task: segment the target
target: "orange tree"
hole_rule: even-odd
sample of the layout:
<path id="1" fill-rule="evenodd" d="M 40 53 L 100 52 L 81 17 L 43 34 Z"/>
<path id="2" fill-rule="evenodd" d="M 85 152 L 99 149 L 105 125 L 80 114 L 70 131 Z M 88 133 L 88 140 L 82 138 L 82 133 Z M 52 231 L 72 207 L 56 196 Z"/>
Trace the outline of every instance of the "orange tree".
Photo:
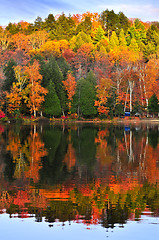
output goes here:
<path id="1" fill-rule="evenodd" d="M 44 100 L 44 96 L 47 94 L 47 90 L 43 87 L 41 85 L 42 76 L 39 72 L 39 64 L 35 59 L 32 65 L 30 63 L 29 65 L 25 67 L 25 71 L 28 77 L 29 81 L 29 82 L 25 90 L 26 92 L 25 98 L 25 102 L 27 102 L 27 106 L 29 107 L 30 111 L 30 112 L 34 114 L 34 117 L 36 117 L 36 112 L 40 109 L 41 105 Z"/>
<path id="2" fill-rule="evenodd" d="M 74 78 L 70 72 L 69 72 L 67 76 L 67 79 L 64 81 L 62 81 L 65 89 L 67 92 L 69 103 L 68 102 L 69 112 L 71 109 L 71 102 L 73 98 L 73 96 L 75 93 L 76 88 L 76 84 L 75 77 Z"/>

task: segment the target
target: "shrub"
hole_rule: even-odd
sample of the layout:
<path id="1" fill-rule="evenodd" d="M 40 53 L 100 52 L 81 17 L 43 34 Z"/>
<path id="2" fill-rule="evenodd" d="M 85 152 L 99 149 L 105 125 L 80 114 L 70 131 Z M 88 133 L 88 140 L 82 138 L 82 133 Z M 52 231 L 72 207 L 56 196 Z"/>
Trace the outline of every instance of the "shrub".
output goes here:
<path id="1" fill-rule="evenodd" d="M 5 115 L 3 111 L 0 111 L 0 119 L 5 118 Z"/>

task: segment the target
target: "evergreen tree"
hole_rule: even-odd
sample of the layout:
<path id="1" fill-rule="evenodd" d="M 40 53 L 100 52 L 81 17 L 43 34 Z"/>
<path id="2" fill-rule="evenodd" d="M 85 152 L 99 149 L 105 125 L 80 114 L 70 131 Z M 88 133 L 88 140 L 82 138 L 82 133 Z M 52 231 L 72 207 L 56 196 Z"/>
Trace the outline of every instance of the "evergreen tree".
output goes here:
<path id="1" fill-rule="evenodd" d="M 44 82 L 45 87 L 47 87 L 51 79 L 54 84 L 55 88 L 55 90 L 60 101 L 61 107 L 64 115 L 64 111 L 66 110 L 66 94 L 62 87 L 63 75 L 54 57 L 52 57 L 48 62 L 46 65 L 45 71 Z"/>
<path id="2" fill-rule="evenodd" d="M 94 116 L 97 112 L 96 107 L 95 109 L 94 103 L 96 99 L 96 96 L 95 89 L 92 83 L 87 80 L 83 78 L 82 78 L 78 80 L 77 84 L 76 93 L 73 98 L 73 107 L 72 112 L 75 111 L 77 111 L 78 116 L 90 117 Z"/>
<path id="3" fill-rule="evenodd" d="M 153 43 L 156 47 L 159 43 L 159 31 L 158 27 L 153 24 L 152 24 L 147 31 L 146 34 L 147 43 Z"/>
<path id="4" fill-rule="evenodd" d="M 64 80 L 66 80 L 68 72 L 71 71 L 71 67 L 70 66 L 67 62 L 64 57 L 61 56 L 61 57 L 56 60 L 59 67 L 63 74 Z"/>
<path id="5" fill-rule="evenodd" d="M 66 17 L 64 13 L 62 13 L 59 17 L 56 22 L 56 39 L 59 40 L 63 39 L 70 40 L 73 36 L 75 32 L 75 23 L 71 17 L 72 16 Z"/>
<path id="6" fill-rule="evenodd" d="M 34 23 L 34 30 L 36 31 L 44 29 L 43 28 L 43 22 L 42 18 L 38 16 L 35 20 Z"/>
<path id="7" fill-rule="evenodd" d="M 95 88 L 97 81 L 97 80 L 95 75 L 93 71 L 91 69 L 90 72 L 89 71 L 86 77 L 86 80 L 90 82 Z"/>
<path id="8" fill-rule="evenodd" d="M 115 31 L 113 31 L 111 37 L 110 36 L 110 40 L 109 44 L 111 49 L 115 49 L 114 48 L 119 46 L 119 40 L 117 36 Z"/>
<path id="9" fill-rule="evenodd" d="M 92 42 L 90 35 L 87 34 L 83 31 L 82 31 L 78 33 L 78 35 L 73 37 L 70 41 L 70 47 L 75 51 L 77 51 L 84 43 L 88 43 Z"/>
<path id="10" fill-rule="evenodd" d="M 14 69 L 13 67 L 17 65 L 15 61 L 11 58 L 8 62 L 6 66 L 5 65 L 4 70 L 5 80 L 3 86 L 3 90 L 8 91 L 10 91 L 11 85 L 12 87 L 13 82 L 16 82 L 15 74 Z"/>
<path id="11" fill-rule="evenodd" d="M 119 30 L 122 29 L 123 29 L 124 33 L 127 33 L 127 31 L 130 26 L 129 19 L 125 16 L 123 12 L 119 12 L 118 14 L 119 24 Z"/>
<path id="12" fill-rule="evenodd" d="M 124 114 L 124 107 L 121 102 L 118 102 L 117 100 L 117 96 L 114 90 L 113 90 L 111 94 L 107 99 L 106 107 L 108 108 L 109 112 L 110 113 L 108 113 L 111 118 L 113 118 L 113 116 L 122 116 L 120 115 Z"/>
<path id="13" fill-rule="evenodd" d="M 102 27 L 100 26 L 99 26 L 95 35 L 94 40 L 95 43 L 100 42 L 101 39 L 105 39 L 106 37 L 105 38 L 105 33 Z"/>
<path id="14" fill-rule="evenodd" d="M 127 45 L 126 39 L 125 36 L 124 31 L 122 28 L 119 35 L 119 45 L 123 47 L 126 47 Z"/>
<path id="15" fill-rule="evenodd" d="M 113 10 L 109 11 L 108 9 L 104 11 L 103 11 L 100 16 L 100 19 L 103 27 L 108 37 L 108 39 L 111 35 L 112 31 L 116 31 L 118 29 L 119 21 L 117 13 L 116 15 Z"/>
<path id="16" fill-rule="evenodd" d="M 78 32 L 83 32 L 89 35 L 91 34 L 92 24 L 91 20 L 89 16 L 86 16 L 84 21 L 83 21 L 79 24 L 78 25 L 76 30 L 76 34 L 80 33 Z"/>
<path id="17" fill-rule="evenodd" d="M 151 112 L 154 116 L 154 114 L 158 114 L 159 112 L 159 102 L 157 97 L 156 94 L 153 94 L 149 100 L 148 106 L 148 110 L 150 114 Z"/>
<path id="18" fill-rule="evenodd" d="M 148 44 L 144 46 L 143 52 L 144 54 L 145 59 L 147 60 L 151 58 L 151 56 L 155 55 L 156 53 L 157 55 L 157 50 L 155 44 L 152 42 L 148 42 Z"/>
<path id="19" fill-rule="evenodd" d="M 47 18 L 46 17 L 44 22 L 43 26 L 44 24 L 44 29 L 48 32 L 52 31 L 55 26 L 56 20 L 55 22 L 55 18 L 53 14 L 49 14 Z"/>
<path id="20" fill-rule="evenodd" d="M 16 34 L 17 33 L 21 30 L 20 29 L 19 25 L 17 25 L 14 23 L 9 23 L 5 29 L 12 35 Z"/>
<path id="21" fill-rule="evenodd" d="M 46 96 L 45 97 L 45 104 L 44 102 L 45 112 L 46 114 L 51 116 L 59 116 L 61 114 L 61 110 L 60 101 L 56 93 L 54 84 L 51 80 L 50 82 L 47 89 L 48 89 L 48 92 Z"/>
<path id="22" fill-rule="evenodd" d="M 113 30 L 114 31 L 119 35 L 120 30 L 123 28 L 124 32 L 126 33 L 129 27 L 129 21 L 127 17 L 121 12 L 120 11 L 117 15 L 113 10 L 109 11 L 108 9 L 104 11 L 103 11 L 100 16 L 100 20 L 104 30 L 105 30 L 107 36 L 108 36 L 109 39 Z"/>
<path id="23" fill-rule="evenodd" d="M 129 50 L 130 49 L 137 53 L 141 50 L 140 49 L 135 38 L 133 38 L 132 37 L 131 42 L 129 46 Z"/>

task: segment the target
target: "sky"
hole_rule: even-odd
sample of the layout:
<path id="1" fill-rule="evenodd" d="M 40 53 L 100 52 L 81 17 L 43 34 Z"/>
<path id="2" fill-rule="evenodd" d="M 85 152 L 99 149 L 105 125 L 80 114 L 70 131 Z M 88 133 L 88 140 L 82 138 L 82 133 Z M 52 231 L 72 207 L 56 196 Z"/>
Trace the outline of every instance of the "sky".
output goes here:
<path id="1" fill-rule="evenodd" d="M 6 26 L 10 22 L 17 23 L 23 20 L 28 22 L 32 24 L 39 15 L 43 20 L 51 13 L 55 16 L 55 15 L 60 14 L 63 12 L 68 16 L 69 14 L 84 13 L 88 11 L 93 12 L 98 12 L 99 14 L 106 9 L 110 10 L 114 10 L 115 13 L 123 12 L 128 18 L 138 18 L 144 21 L 159 21 L 159 0 L 24 0 L 26 1 L 20 0 L 0 0 L 0 26 Z"/>

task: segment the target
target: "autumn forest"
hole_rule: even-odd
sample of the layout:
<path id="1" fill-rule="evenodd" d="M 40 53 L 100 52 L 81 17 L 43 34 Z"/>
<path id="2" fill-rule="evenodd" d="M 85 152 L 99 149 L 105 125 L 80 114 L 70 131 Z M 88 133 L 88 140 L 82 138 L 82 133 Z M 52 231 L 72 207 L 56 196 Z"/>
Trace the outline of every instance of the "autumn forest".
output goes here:
<path id="1" fill-rule="evenodd" d="M 121 116 L 127 111 L 134 115 L 137 112 L 144 116 L 150 114 L 157 115 L 159 111 L 158 103 L 159 95 L 159 22 L 143 22 L 138 19 L 128 19 L 121 11 L 117 14 L 112 10 L 104 10 L 101 14 L 87 12 L 83 14 L 76 14 L 67 16 L 63 13 L 56 16 L 50 14 L 44 20 L 38 16 L 33 23 L 22 21 L 18 23 L 10 23 L 4 27 L 0 27 L 0 110 L 1 108 L 0 118 L 11 117 L 22 117 L 26 116 L 34 118 L 38 116 L 52 117 L 91 118 L 99 117 L 104 118 L 110 118 Z"/>

